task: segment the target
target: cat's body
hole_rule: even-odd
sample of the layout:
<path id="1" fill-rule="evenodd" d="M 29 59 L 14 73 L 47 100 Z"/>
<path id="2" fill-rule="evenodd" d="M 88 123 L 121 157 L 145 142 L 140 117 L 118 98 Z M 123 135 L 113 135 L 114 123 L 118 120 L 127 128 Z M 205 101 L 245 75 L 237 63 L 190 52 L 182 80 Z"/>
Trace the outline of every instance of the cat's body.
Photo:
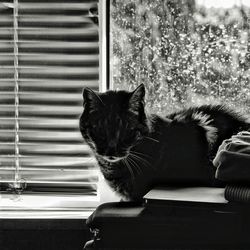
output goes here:
<path id="1" fill-rule="evenodd" d="M 140 198 L 155 185 L 163 184 L 172 185 L 201 185 L 212 186 L 217 185 L 214 175 L 215 171 L 212 161 L 221 142 L 240 131 L 249 129 L 250 125 L 239 115 L 228 110 L 221 106 L 204 106 L 191 108 L 171 114 L 164 118 L 156 115 L 147 117 L 144 112 L 144 87 L 139 86 L 134 92 L 116 92 L 112 91 L 97 95 L 89 90 L 85 91 L 85 109 L 80 120 L 80 126 L 82 134 L 93 150 L 99 163 L 102 172 L 109 185 L 124 198 L 136 200 Z"/>

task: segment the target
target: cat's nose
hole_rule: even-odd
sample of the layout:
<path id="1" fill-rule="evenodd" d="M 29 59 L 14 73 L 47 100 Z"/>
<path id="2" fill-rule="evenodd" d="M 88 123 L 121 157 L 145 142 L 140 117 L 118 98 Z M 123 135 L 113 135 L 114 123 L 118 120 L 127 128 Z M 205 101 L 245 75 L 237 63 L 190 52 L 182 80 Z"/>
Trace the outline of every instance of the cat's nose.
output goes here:
<path id="1" fill-rule="evenodd" d="M 106 151 L 107 152 L 105 152 L 107 156 L 111 156 L 116 155 L 116 147 L 110 147 L 110 144 L 109 146 Z"/>
<path id="2" fill-rule="evenodd" d="M 110 160 L 115 160 L 117 158 L 113 156 L 108 156 L 106 157 Z"/>
<path id="3" fill-rule="evenodd" d="M 110 148 L 110 147 L 105 151 L 107 152 L 105 152 L 107 156 L 112 156 L 116 154 L 116 149 L 114 148 Z"/>
<path id="4" fill-rule="evenodd" d="M 108 143 L 110 148 L 115 149 L 116 147 L 116 142 L 114 140 L 110 140 L 112 141 L 108 141 L 110 142 Z"/>

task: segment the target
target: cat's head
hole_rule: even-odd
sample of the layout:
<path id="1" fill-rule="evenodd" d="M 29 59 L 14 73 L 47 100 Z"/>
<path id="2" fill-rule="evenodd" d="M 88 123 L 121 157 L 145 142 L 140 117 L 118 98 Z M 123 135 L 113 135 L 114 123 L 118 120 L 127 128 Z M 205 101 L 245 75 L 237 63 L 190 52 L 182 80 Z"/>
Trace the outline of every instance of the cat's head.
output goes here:
<path id="1" fill-rule="evenodd" d="M 144 107 L 144 103 L 145 89 L 144 85 L 141 85 L 131 92 L 123 91 L 109 91 L 105 93 L 98 93 L 93 91 L 86 87 L 83 92 L 84 105 L 84 109 L 80 119 L 80 130 L 84 139 L 99 157 L 101 157 L 107 161 L 112 162 L 119 160 L 128 155 L 130 149 L 134 146 L 149 132 L 148 121 L 145 114 Z"/>

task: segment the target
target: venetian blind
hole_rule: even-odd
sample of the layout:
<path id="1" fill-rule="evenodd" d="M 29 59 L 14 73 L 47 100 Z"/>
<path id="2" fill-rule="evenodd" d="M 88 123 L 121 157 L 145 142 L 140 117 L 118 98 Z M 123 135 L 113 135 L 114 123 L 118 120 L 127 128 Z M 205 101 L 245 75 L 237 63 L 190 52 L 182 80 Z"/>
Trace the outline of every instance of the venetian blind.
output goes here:
<path id="1" fill-rule="evenodd" d="M 78 119 L 82 109 L 82 88 L 87 86 L 97 91 L 99 75 L 99 49 L 98 0 L 0 0 L 0 179 L 2 192 L 43 193 L 65 193 L 85 195 L 91 197 L 96 197 L 97 193 L 98 176 L 95 162 L 88 147 L 83 141 L 79 131 Z"/>

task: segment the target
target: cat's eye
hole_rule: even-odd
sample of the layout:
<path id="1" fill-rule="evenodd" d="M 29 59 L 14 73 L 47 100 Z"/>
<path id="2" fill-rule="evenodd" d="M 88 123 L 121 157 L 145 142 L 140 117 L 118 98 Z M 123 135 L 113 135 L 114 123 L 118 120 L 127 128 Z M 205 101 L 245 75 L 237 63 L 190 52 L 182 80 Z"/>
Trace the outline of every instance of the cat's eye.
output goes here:
<path id="1" fill-rule="evenodd" d="M 137 130 L 136 133 L 135 139 L 136 138 L 138 140 L 142 139 L 142 133 L 141 132 Z"/>
<path id="2" fill-rule="evenodd" d="M 139 130 L 135 129 L 131 129 L 129 132 L 129 136 L 132 140 L 133 139 L 139 140 L 141 137 L 141 132 Z"/>

